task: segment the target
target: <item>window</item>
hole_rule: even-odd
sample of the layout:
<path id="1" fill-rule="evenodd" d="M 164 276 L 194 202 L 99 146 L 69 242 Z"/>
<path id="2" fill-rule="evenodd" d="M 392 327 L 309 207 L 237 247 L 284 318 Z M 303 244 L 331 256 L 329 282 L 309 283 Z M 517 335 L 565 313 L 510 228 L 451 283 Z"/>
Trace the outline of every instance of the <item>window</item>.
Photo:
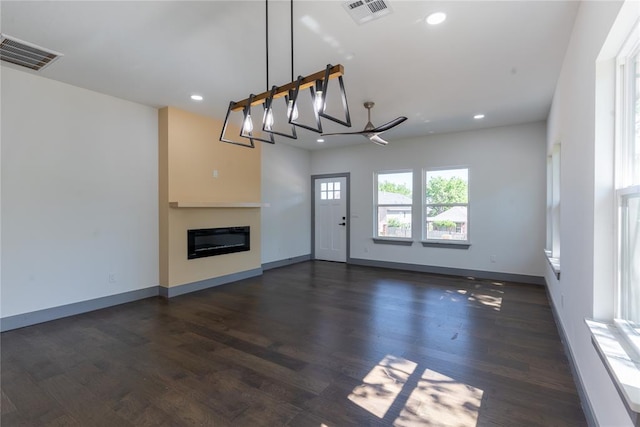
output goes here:
<path id="1" fill-rule="evenodd" d="M 381 172 L 376 174 L 375 182 L 376 186 L 375 192 L 376 198 L 375 202 L 377 207 L 376 211 L 375 232 L 377 237 L 402 238 L 412 238 L 412 233 L 413 175 L 412 171 L 395 171 L 393 172 Z"/>
<path id="2" fill-rule="evenodd" d="M 622 5 L 597 58 L 596 65 L 596 128 L 595 199 L 609 191 L 611 210 L 601 203 L 595 204 L 594 255 L 593 261 L 594 273 L 593 317 L 598 316 L 602 321 L 585 319 L 591 333 L 593 343 L 620 395 L 632 420 L 640 419 L 640 397 L 637 392 L 640 375 L 640 269 L 640 154 L 640 82 L 639 78 L 640 28 L 640 9 L 636 0 L 626 0 Z"/>
<path id="3" fill-rule="evenodd" d="M 626 43 L 617 59 L 618 71 L 617 98 L 616 165 L 616 202 L 618 207 L 617 226 L 617 279 L 615 309 L 616 322 L 640 354 L 640 40 L 637 35 Z"/>
<path id="4" fill-rule="evenodd" d="M 321 200 L 340 200 L 341 194 L 340 181 L 335 182 L 321 183 L 320 186 L 320 194 Z"/>
<path id="5" fill-rule="evenodd" d="M 557 278 L 559 279 L 560 269 L 560 183 L 561 151 L 561 145 L 557 143 L 552 147 L 552 151 L 547 160 L 547 220 L 546 224 L 547 230 L 546 255 Z"/>
<path id="6" fill-rule="evenodd" d="M 550 157 L 548 166 L 550 170 L 549 195 L 549 212 L 548 225 L 550 234 L 547 249 L 551 251 L 552 257 L 556 258 L 560 258 L 560 173 L 561 155 L 560 144 L 555 144 L 552 149 L 552 153 Z"/>
<path id="7" fill-rule="evenodd" d="M 426 240 L 439 240 L 463 242 L 468 242 L 469 225 L 468 202 L 469 195 L 468 184 L 468 168 L 429 170 L 425 171 L 425 186 L 424 190 L 425 198 L 425 229 L 424 234 Z"/>

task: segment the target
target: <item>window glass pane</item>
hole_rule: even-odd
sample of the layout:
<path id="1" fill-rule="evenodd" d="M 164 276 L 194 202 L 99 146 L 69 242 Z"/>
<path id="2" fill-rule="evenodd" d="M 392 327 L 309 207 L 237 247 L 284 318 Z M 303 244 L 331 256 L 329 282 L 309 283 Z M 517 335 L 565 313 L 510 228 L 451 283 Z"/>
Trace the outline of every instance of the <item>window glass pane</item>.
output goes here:
<path id="1" fill-rule="evenodd" d="M 620 317 L 632 323 L 638 328 L 640 325 L 640 195 L 627 198 L 627 206 L 623 207 L 622 214 L 621 259 L 621 280 L 620 284 L 621 310 Z"/>
<path id="2" fill-rule="evenodd" d="M 426 172 L 426 204 L 432 204 L 457 203 L 468 203 L 468 169 L 439 170 Z"/>
<path id="3" fill-rule="evenodd" d="M 329 183 L 328 184 L 328 190 L 332 191 L 333 189 L 334 184 L 335 183 L 331 182 Z"/>
<path id="4" fill-rule="evenodd" d="M 326 200 L 327 198 L 327 192 L 325 191 L 321 191 L 321 200 Z"/>
<path id="5" fill-rule="evenodd" d="M 412 172 L 401 172 L 399 173 L 384 173 L 378 174 L 378 180 L 377 184 L 378 192 L 378 205 L 392 205 L 396 204 L 407 205 L 412 205 Z"/>
<path id="6" fill-rule="evenodd" d="M 426 239 L 467 240 L 468 209 L 467 206 L 452 206 L 430 205 L 426 207 Z"/>
<path id="7" fill-rule="evenodd" d="M 426 171 L 424 188 L 426 204 L 424 213 L 425 223 L 425 239 L 468 241 L 468 168 L 459 169 L 435 170 Z"/>
<path id="8" fill-rule="evenodd" d="M 327 184 L 325 183 L 321 183 L 321 191 L 326 191 L 327 189 Z"/>
<path id="9" fill-rule="evenodd" d="M 411 205 L 406 206 L 378 207 L 378 236 L 387 237 L 402 237 L 411 238 L 411 222 L 412 220 Z"/>
<path id="10" fill-rule="evenodd" d="M 340 198 L 340 191 L 334 191 L 334 199 L 339 200 Z"/>
<path id="11" fill-rule="evenodd" d="M 334 185 L 334 189 L 336 190 L 340 190 L 340 182 L 335 182 Z"/>

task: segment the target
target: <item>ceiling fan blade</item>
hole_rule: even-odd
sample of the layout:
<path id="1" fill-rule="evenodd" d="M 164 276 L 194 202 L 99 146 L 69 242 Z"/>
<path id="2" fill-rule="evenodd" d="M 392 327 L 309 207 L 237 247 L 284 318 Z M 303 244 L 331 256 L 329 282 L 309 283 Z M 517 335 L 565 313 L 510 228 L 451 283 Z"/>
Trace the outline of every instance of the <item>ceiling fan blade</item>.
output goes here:
<path id="1" fill-rule="evenodd" d="M 378 145 L 387 145 L 387 142 L 377 135 L 391 129 L 407 120 L 407 117 L 401 116 L 387 123 L 377 127 L 374 127 L 371 122 L 370 118 L 371 108 L 375 105 L 371 102 L 365 102 L 364 106 L 366 107 L 369 120 L 365 127 L 362 131 L 348 132 L 322 133 L 322 136 L 343 135 L 362 135 Z"/>
<path id="2" fill-rule="evenodd" d="M 373 135 L 368 138 L 371 142 L 383 146 L 385 146 L 389 143 L 388 142 L 377 135 Z"/>
<path id="3" fill-rule="evenodd" d="M 387 123 L 370 130 L 369 132 L 378 133 L 384 132 L 391 129 L 396 126 L 407 120 L 407 117 L 401 116 Z"/>

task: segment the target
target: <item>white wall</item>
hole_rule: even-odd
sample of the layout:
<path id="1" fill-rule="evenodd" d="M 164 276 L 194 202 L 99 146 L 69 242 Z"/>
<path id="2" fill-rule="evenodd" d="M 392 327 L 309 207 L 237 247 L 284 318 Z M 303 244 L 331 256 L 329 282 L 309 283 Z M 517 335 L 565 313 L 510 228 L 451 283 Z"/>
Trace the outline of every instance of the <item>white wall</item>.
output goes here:
<path id="1" fill-rule="evenodd" d="M 2 98 L 2 153 L 1 158 L 2 242 L 1 315 L 6 317 L 158 285 L 158 162 L 157 113 L 155 109 L 82 89 L 3 66 L 1 70 Z M 109 283 L 109 274 L 114 274 L 115 283 Z"/>
<path id="2" fill-rule="evenodd" d="M 611 126 L 596 125 L 596 111 L 604 108 L 604 116 L 611 118 L 612 103 L 601 98 L 603 87 L 598 90 L 599 103 L 596 102 L 596 60 L 621 6 L 620 2 L 582 2 L 580 6 L 557 86 L 549 119 L 548 145 L 561 142 L 561 194 L 560 240 L 562 249 L 560 282 L 548 268 L 545 274 L 554 305 L 558 313 L 588 399 L 599 424 L 603 426 L 623 426 L 632 425 L 623 404 L 592 344 L 590 333 L 584 322 L 584 318 L 611 316 L 613 305 L 612 243 L 613 229 L 613 203 L 610 197 L 613 181 L 612 169 L 613 145 Z M 598 79 L 605 77 L 598 73 Z"/>
<path id="3" fill-rule="evenodd" d="M 546 185 L 545 122 L 535 123 L 403 140 L 392 140 L 386 148 L 370 144 L 312 152 L 312 174 L 351 172 L 351 257 L 354 258 L 536 276 L 544 276 L 545 206 Z M 469 166 L 470 185 L 470 232 L 471 246 L 468 250 L 422 247 L 420 233 L 421 174 L 424 167 Z M 373 243 L 373 178 L 375 171 L 414 169 L 414 244 L 409 247 Z M 496 263 L 490 262 L 490 255 L 496 255 Z"/>
<path id="4" fill-rule="evenodd" d="M 311 217 L 310 208 L 310 152 L 305 150 L 281 143 L 262 145 L 262 202 L 271 205 L 261 209 L 262 251 L 262 264 L 310 254 Z"/>

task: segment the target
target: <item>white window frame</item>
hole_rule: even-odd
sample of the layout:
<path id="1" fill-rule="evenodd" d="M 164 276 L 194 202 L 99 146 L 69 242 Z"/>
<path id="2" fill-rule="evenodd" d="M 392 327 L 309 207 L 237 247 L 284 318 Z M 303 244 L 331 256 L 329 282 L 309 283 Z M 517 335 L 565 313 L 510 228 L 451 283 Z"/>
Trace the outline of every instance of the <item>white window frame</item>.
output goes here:
<path id="1" fill-rule="evenodd" d="M 423 168 L 422 173 L 422 203 L 421 208 L 422 212 L 421 216 L 422 230 L 422 240 L 424 244 L 431 243 L 453 245 L 462 245 L 467 246 L 471 244 L 470 235 L 471 210 L 470 206 L 471 184 L 471 167 L 464 165 L 457 165 L 459 166 L 436 167 Z M 431 172 L 455 170 L 459 170 L 461 169 L 466 169 L 467 173 L 467 203 L 435 204 L 427 204 L 426 195 L 427 177 L 427 173 Z M 443 206 L 465 206 L 467 210 L 466 236 L 466 240 L 435 239 L 427 237 L 427 208 L 432 205 Z"/>
<path id="2" fill-rule="evenodd" d="M 614 261 L 616 275 L 614 291 L 614 321 L 621 333 L 631 345 L 637 354 L 640 355 L 640 325 L 635 324 L 624 317 L 624 299 L 626 292 L 623 287 L 629 285 L 625 282 L 630 264 L 625 255 L 624 245 L 625 209 L 630 199 L 640 197 L 640 182 L 634 182 L 632 175 L 634 171 L 632 155 L 629 151 L 635 137 L 636 118 L 635 113 L 634 96 L 629 96 L 633 88 L 631 80 L 635 79 L 631 72 L 632 68 L 627 66 L 628 62 L 640 54 L 640 37 L 634 34 L 638 29 L 637 25 L 630 37 L 624 44 L 616 60 L 616 112 L 615 157 L 615 202 L 618 215 L 616 215 L 616 239 Z M 640 168 L 639 161 L 635 167 Z"/>
<path id="3" fill-rule="evenodd" d="M 547 222 L 546 220 L 547 236 L 545 254 L 558 280 L 560 279 L 560 208 L 561 168 L 561 143 L 558 142 L 553 145 L 547 159 Z"/>
<path id="4" fill-rule="evenodd" d="M 623 335 L 632 346 L 637 355 L 640 355 L 640 324 L 635 324 L 624 317 L 625 308 L 624 307 L 625 302 L 624 298 L 627 291 L 623 289 L 625 278 L 628 274 L 628 270 L 630 263 L 628 259 L 622 254 L 623 239 L 625 224 L 625 208 L 630 198 L 640 198 L 640 184 L 622 189 L 616 191 L 619 210 L 617 232 L 616 258 L 617 272 L 616 284 L 614 294 L 615 301 L 614 316 L 614 322 Z"/>
<path id="5" fill-rule="evenodd" d="M 624 182 L 624 145 L 621 140 L 624 118 L 621 112 L 624 108 L 623 88 L 620 84 L 621 70 L 621 58 L 630 54 L 640 41 L 640 9 L 636 0 L 625 0 L 620 9 L 596 61 L 596 97 L 602 97 L 596 105 L 596 136 L 602 144 L 614 143 L 600 154 L 606 155 L 609 166 L 601 169 L 606 170 L 611 167 L 613 173 L 610 180 L 605 180 L 610 191 L 611 215 L 602 213 L 595 215 L 608 220 L 597 224 L 611 229 L 610 240 L 604 238 L 605 233 L 601 233 L 602 243 L 610 249 L 600 253 L 604 256 L 611 254 L 598 270 L 604 274 L 599 278 L 604 282 L 596 283 L 599 298 L 605 300 L 605 305 L 601 305 L 602 301 L 594 299 L 594 317 L 598 316 L 600 320 L 584 319 L 591 333 L 592 341 L 604 365 L 633 420 L 640 420 L 640 396 L 638 392 L 638 378 L 640 378 L 640 354 L 637 350 L 637 345 L 632 345 L 634 331 L 629 331 L 627 322 L 618 320 L 620 295 L 618 285 L 620 260 L 619 249 L 621 220 L 620 215 L 620 201 L 639 189 L 633 189 L 634 183 Z M 616 115 L 609 114 L 613 108 Z M 611 141 L 609 135 L 615 136 Z"/>
<path id="6" fill-rule="evenodd" d="M 551 214 L 550 218 L 551 240 L 549 249 L 553 258 L 560 259 L 560 223 L 561 201 L 560 195 L 561 181 L 561 145 L 557 143 L 552 147 L 551 162 Z"/>
<path id="7" fill-rule="evenodd" d="M 411 169 L 401 169 L 397 170 L 389 170 L 379 171 L 374 173 L 374 214 L 373 233 L 374 239 L 378 241 L 383 240 L 391 240 L 412 241 L 414 230 L 413 224 L 414 212 L 413 204 L 414 190 L 414 171 Z M 379 179 L 380 175 L 398 174 L 401 173 L 411 173 L 411 204 L 378 204 L 378 193 Z M 411 212 L 411 235 L 407 237 L 389 236 L 380 235 L 378 226 L 379 208 L 382 207 L 408 207 Z"/>

